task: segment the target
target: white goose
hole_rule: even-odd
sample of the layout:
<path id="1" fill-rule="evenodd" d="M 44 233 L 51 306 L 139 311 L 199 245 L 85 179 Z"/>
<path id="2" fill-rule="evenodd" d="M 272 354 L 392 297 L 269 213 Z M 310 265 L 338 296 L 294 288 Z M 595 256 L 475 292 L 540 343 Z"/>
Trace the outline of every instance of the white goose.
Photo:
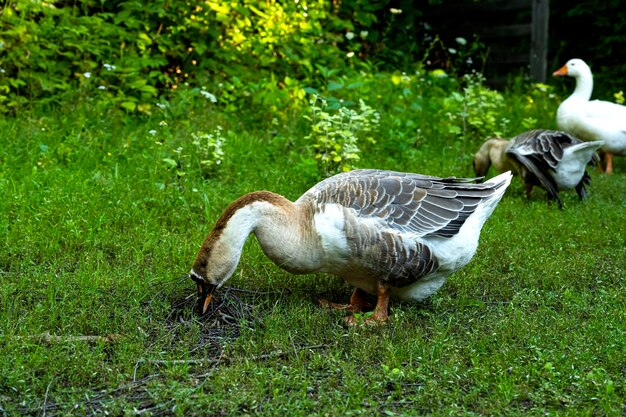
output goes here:
<path id="1" fill-rule="evenodd" d="M 485 141 L 474 157 L 474 169 L 477 176 L 485 176 L 491 164 L 499 171 L 510 170 L 516 171 L 525 182 L 527 199 L 530 197 L 533 186 L 539 186 L 545 189 L 550 197 L 557 200 L 560 208 L 562 208 L 562 201 L 558 193 L 561 190 L 575 189 L 580 199 L 584 199 L 587 195 L 585 186 L 589 184 L 591 179 L 586 171 L 587 164 L 591 162 L 596 163 L 598 159 L 596 152 L 604 143 L 604 141 L 584 142 L 564 132 L 547 130 L 531 130 L 518 135 L 510 140 L 495 138 Z"/>
<path id="2" fill-rule="evenodd" d="M 571 96 L 561 103 L 557 112 L 557 124 L 560 129 L 568 132 L 584 140 L 603 140 L 605 143 L 602 149 L 605 153 L 606 169 L 606 174 L 612 174 L 613 170 L 612 161 L 613 154 L 626 155 L 626 106 L 621 105 L 606 101 L 596 100 L 590 101 L 593 88 L 593 77 L 589 67 L 582 59 L 571 59 L 562 67 L 552 74 L 556 76 L 570 76 L 576 78 L 576 87 Z"/>
<path id="3" fill-rule="evenodd" d="M 377 303 L 369 324 L 387 321 L 389 296 L 410 300 L 421 300 L 438 290 L 447 276 L 466 265 L 475 254 L 482 226 L 493 211 L 510 183 L 511 173 L 505 173 L 482 184 L 470 183 L 471 179 L 441 178 L 415 174 L 376 170 L 357 170 L 333 176 L 315 185 L 295 202 L 268 191 L 252 192 L 241 197 L 228 206 L 206 238 L 198 253 L 189 275 L 198 285 L 200 313 L 205 314 L 214 291 L 229 279 L 238 264 L 244 243 L 250 233 L 255 234 L 264 252 L 275 264 L 289 272 L 299 274 L 324 272 L 338 275 L 356 287 L 348 305 L 342 307 L 356 313 L 366 306 L 365 293 L 377 295 Z M 346 319 L 349 324 L 356 324 L 356 319 L 352 316 Z"/>

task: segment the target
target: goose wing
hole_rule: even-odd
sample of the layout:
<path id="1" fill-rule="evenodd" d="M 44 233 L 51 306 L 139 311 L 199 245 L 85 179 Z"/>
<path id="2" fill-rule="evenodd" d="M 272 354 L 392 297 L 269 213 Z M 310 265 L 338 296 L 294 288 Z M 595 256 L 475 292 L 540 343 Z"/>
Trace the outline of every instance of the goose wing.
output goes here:
<path id="1" fill-rule="evenodd" d="M 559 131 L 541 130 L 532 130 L 521 134 L 515 137 L 511 141 L 512 144 L 506 152 L 507 156 L 517 161 L 525 167 L 531 174 L 535 176 L 551 197 L 555 198 L 560 202 L 558 194 L 558 185 L 554 177 L 558 165 L 563 158 L 565 148 L 581 143 L 582 141 L 564 132 Z"/>
<path id="2" fill-rule="evenodd" d="M 596 119 L 602 119 L 619 123 L 626 131 L 626 106 L 602 100 L 590 100 L 584 107 L 583 116 Z"/>
<path id="3" fill-rule="evenodd" d="M 430 236 L 451 237 L 455 235 L 468 217 L 474 212 L 481 202 L 490 197 L 499 186 L 492 183 L 473 184 L 474 179 L 450 178 L 441 178 L 417 174 L 378 170 L 356 170 L 331 177 L 319 183 L 301 197 L 298 202 L 310 199 L 320 207 L 326 204 L 337 204 L 353 210 L 358 217 L 373 219 L 384 222 L 387 227 L 403 232 L 414 233 L 421 237 Z"/>
<path id="4" fill-rule="evenodd" d="M 593 127 L 595 133 L 598 129 L 605 132 L 607 131 L 620 132 L 621 135 L 626 135 L 626 106 L 600 100 L 593 100 L 586 103 L 579 115 L 580 118 L 579 123 L 585 127 Z M 598 135 L 593 136 L 598 138 Z"/>

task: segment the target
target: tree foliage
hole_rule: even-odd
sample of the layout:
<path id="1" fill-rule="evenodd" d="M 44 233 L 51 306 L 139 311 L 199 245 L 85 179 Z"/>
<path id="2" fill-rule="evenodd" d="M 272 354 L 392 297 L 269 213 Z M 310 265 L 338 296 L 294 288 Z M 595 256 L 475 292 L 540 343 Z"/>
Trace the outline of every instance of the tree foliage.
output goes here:
<path id="1" fill-rule="evenodd" d="M 306 106 L 305 87 L 321 88 L 341 76 L 379 69 L 408 71 L 421 62 L 436 62 L 448 71 L 461 68 L 473 56 L 478 57 L 478 41 L 442 46 L 437 34 L 428 33 L 428 4 L 448 1 L 370 0 L 300 0 L 296 1 L 258 0 L 223 1 L 213 0 L 139 0 L 117 1 L 89 0 L 54 0 L 48 1 L 10 0 L 0 6 L 0 112 L 5 113 L 36 103 L 58 102 L 77 94 L 131 111 L 150 112 L 158 97 L 183 89 L 200 96 L 203 87 L 214 94 L 223 110 L 233 113 L 243 106 L 254 105 L 273 111 Z M 584 46 L 587 60 L 605 73 L 608 65 L 619 70 L 623 65 L 618 57 L 626 42 L 623 30 L 625 23 L 618 12 L 619 2 L 569 4 L 567 0 L 552 1 L 552 31 L 550 56 L 555 67 L 571 56 L 572 45 Z M 565 29 L 580 26 L 581 22 L 589 22 L 603 35 L 591 42 Z M 445 51 L 444 55 L 432 59 L 433 51 Z"/>

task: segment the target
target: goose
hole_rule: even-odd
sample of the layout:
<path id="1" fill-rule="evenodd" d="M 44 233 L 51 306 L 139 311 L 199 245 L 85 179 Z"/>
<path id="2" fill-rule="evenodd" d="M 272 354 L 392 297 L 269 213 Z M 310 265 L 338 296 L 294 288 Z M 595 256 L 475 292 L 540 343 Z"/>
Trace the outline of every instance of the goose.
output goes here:
<path id="1" fill-rule="evenodd" d="M 189 277 L 197 283 L 199 313 L 205 314 L 214 292 L 231 277 L 239 261 L 243 246 L 249 234 L 254 234 L 266 256 L 282 269 L 295 274 L 328 273 L 337 275 L 355 287 L 349 305 L 328 304 L 332 307 L 341 308 L 358 314 L 367 306 L 365 293 L 378 297 L 374 311 L 364 324 L 383 324 L 388 318 L 388 305 L 390 297 L 408 300 L 423 300 L 442 286 L 447 276 L 465 266 L 475 254 L 482 226 L 498 204 L 511 180 L 511 173 L 507 172 L 481 184 L 471 183 L 473 179 L 439 177 L 382 170 L 355 170 L 329 177 L 314 186 L 294 202 L 280 195 L 267 191 L 255 191 L 242 196 L 228 206 L 206 237 L 194 261 Z M 345 321 L 350 325 L 360 324 L 356 316 L 348 316 Z"/>
<path id="2" fill-rule="evenodd" d="M 483 143 L 474 157 L 474 169 L 477 176 L 485 176 L 491 164 L 499 171 L 510 170 L 518 173 L 525 183 L 527 197 L 529 200 L 533 186 L 537 185 L 545 189 L 550 197 L 556 199 L 560 208 L 562 208 L 562 201 L 559 195 L 559 190 L 575 189 L 580 199 L 586 198 L 587 194 L 585 186 L 589 184 L 591 179 L 586 171 L 586 164 L 591 163 L 597 163 L 599 159 L 596 152 L 605 143 L 602 141 L 584 142 L 565 132 L 539 129 L 524 132 L 509 140 L 498 138 L 491 138 Z"/>
<path id="3" fill-rule="evenodd" d="M 606 101 L 596 100 L 590 101 L 593 88 L 593 76 L 589 67 L 582 59 L 570 59 L 566 64 L 552 74 L 556 76 L 568 76 L 576 78 L 576 86 L 574 92 L 559 105 L 557 112 L 557 125 L 559 129 L 566 131 L 584 140 L 603 140 L 605 143 L 602 150 L 605 154 L 606 167 L 605 173 L 609 175 L 613 173 L 612 155 L 626 155 L 626 106 Z"/>

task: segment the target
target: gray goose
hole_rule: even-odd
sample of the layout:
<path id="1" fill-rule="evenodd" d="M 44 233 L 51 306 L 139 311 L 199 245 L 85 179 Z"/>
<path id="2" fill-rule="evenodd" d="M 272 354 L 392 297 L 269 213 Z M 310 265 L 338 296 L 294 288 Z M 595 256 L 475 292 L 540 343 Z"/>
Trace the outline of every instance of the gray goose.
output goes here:
<path id="1" fill-rule="evenodd" d="M 565 132 L 548 130 L 531 130 L 520 134 L 509 140 L 494 138 L 485 141 L 474 157 L 474 169 L 477 176 L 485 176 L 491 164 L 499 171 L 505 170 L 512 170 L 520 175 L 525 184 L 527 198 L 529 199 L 533 186 L 540 186 L 546 190 L 550 198 L 556 199 L 561 209 L 563 205 L 558 191 L 563 190 L 575 189 L 580 199 L 586 198 L 587 192 L 585 187 L 589 184 L 591 179 L 586 171 L 587 164 L 599 161 L 596 151 L 603 145 L 604 141 L 584 142 Z"/>
<path id="2" fill-rule="evenodd" d="M 406 300 L 422 300 L 440 288 L 447 276 L 465 266 L 474 256 L 483 224 L 492 213 L 511 181 L 511 173 L 507 172 L 481 184 L 471 183 L 472 179 L 447 178 L 380 170 L 357 170 L 336 175 L 318 183 L 294 202 L 269 191 L 252 192 L 241 197 L 228 206 L 202 244 L 189 275 L 198 285 L 200 315 L 208 309 L 213 292 L 229 279 L 238 264 L 244 243 L 251 232 L 255 235 L 264 253 L 279 267 L 294 274 L 327 273 L 338 275 L 355 287 L 349 304 L 341 307 L 353 312 L 360 312 L 366 305 L 365 292 L 377 296 L 377 303 L 366 323 L 381 323 L 387 321 L 389 298 L 395 297 Z M 350 325 L 358 322 L 354 315 L 345 319 Z"/>

